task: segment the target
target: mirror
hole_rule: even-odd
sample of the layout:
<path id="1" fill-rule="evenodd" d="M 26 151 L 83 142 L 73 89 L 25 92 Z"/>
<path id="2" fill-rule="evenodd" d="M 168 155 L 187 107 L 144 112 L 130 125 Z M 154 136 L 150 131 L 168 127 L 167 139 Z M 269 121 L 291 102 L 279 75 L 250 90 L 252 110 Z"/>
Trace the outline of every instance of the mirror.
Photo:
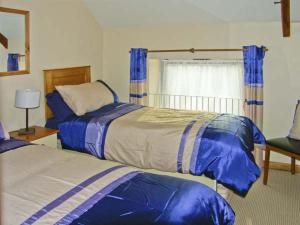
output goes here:
<path id="1" fill-rule="evenodd" d="M 30 58 L 29 35 L 29 11 L 0 7 L 0 76 L 18 75 L 30 73 Z"/>

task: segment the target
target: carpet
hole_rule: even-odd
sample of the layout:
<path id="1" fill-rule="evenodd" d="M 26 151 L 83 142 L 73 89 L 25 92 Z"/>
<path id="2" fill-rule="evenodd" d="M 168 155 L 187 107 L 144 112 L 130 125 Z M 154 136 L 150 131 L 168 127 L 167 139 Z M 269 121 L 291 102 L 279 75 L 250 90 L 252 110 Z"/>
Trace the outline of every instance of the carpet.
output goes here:
<path id="1" fill-rule="evenodd" d="M 300 174 L 292 175 L 288 171 L 269 170 L 269 174 L 268 185 L 266 186 L 262 184 L 262 177 L 254 184 L 245 198 L 240 197 L 236 195 L 231 196 L 230 203 L 235 212 L 236 216 L 235 225 L 300 225 Z"/>

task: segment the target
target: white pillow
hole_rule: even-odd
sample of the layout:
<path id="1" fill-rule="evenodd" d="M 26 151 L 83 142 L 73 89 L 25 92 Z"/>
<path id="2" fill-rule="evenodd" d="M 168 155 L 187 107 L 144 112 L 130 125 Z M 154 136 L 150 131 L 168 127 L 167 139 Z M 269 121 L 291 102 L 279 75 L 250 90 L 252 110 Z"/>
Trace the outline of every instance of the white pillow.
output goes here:
<path id="1" fill-rule="evenodd" d="M 85 114 L 85 113 L 93 111 L 98 109 L 103 106 L 114 102 L 114 96 L 112 92 L 104 83 L 98 82 L 91 83 L 86 83 L 78 85 L 72 85 L 56 86 L 57 91 L 59 92 L 63 99 L 76 115 L 80 116 Z"/>
<path id="2" fill-rule="evenodd" d="M 289 136 L 290 138 L 300 140 L 300 100 L 299 100 L 297 105 L 294 118 L 293 125 L 290 131 Z"/>
<path id="3" fill-rule="evenodd" d="M 10 137 L 4 126 L 4 125 L 1 121 L 0 123 L 0 140 L 4 140 L 2 139 L 6 140 L 10 139 Z"/>

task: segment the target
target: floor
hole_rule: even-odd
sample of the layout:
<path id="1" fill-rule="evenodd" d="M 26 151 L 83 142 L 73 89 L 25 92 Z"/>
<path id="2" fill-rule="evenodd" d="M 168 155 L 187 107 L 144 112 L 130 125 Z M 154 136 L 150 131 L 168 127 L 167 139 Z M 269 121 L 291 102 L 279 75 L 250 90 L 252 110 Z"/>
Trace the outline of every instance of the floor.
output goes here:
<path id="1" fill-rule="evenodd" d="M 266 186 L 262 184 L 262 177 L 256 182 L 250 190 L 245 199 L 235 195 L 231 198 L 230 203 L 236 214 L 236 220 L 235 225 L 300 225 L 300 174 L 292 175 L 288 172 L 284 171 L 270 170 L 269 175 L 268 185 Z"/>

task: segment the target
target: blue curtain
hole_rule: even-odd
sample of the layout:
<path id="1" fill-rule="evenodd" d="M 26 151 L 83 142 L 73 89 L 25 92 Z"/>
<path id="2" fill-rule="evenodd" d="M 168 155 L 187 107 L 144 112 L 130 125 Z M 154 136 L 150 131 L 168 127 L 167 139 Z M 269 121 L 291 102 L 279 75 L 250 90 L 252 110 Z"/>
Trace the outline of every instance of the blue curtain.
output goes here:
<path id="1" fill-rule="evenodd" d="M 138 104 L 147 105 L 148 101 L 147 86 L 147 49 L 137 48 L 133 48 L 132 50 L 131 48 L 130 67 L 130 102 L 133 103 Z"/>
<path id="2" fill-rule="evenodd" d="M 245 112 L 245 115 L 251 119 L 262 131 L 263 127 L 263 87 L 264 83 L 263 74 L 263 62 L 265 54 L 265 47 L 258 47 L 253 45 L 251 46 L 244 46 L 244 68 L 245 102 L 244 108 Z M 254 152 L 255 159 L 259 166 L 262 166 L 262 152 L 260 149 L 256 149 Z"/>
<path id="3" fill-rule="evenodd" d="M 19 69 L 19 62 L 18 64 L 19 58 L 19 54 L 13 54 L 9 53 L 8 56 L 7 66 L 7 70 L 8 72 L 11 71 L 18 71 Z"/>
<path id="4" fill-rule="evenodd" d="M 245 46 L 244 49 L 244 65 L 245 75 L 244 79 L 245 81 L 245 85 L 251 86 L 255 86 L 260 87 L 258 86 L 263 86 L 263 61 L 265 54 L 265 47 L 249 46 Z"/>

